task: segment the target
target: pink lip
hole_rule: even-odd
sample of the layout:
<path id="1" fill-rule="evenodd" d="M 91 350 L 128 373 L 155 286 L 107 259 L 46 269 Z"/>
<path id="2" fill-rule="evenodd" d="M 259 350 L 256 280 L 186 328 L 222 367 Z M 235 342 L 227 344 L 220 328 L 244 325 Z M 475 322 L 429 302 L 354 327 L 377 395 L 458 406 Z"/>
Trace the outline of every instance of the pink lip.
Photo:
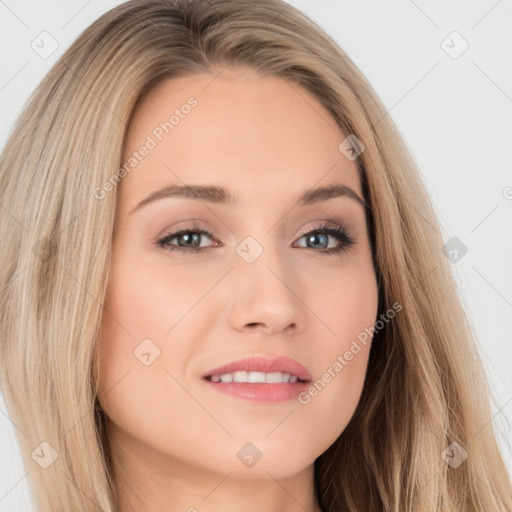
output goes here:
<path id="1" fill-rule="evenodd" d="M 295 375 L 301 380 L 311 382 L 312 377 L 308 369 L 297 361 L 288 357 L 284 357 L 268 358 L 260 356 L 251 356 L 249 357 L 237 360 L 216 368 L 207 372 L 202 375 L 203 378 L 214 375 L 218 375 L 228 373 L 232 373 L 236 371 L 257 371 L 269 373 L 276 372 L 289 373 Z"/>
<path id="2" fill-rule="evenodd" d="M 308 369 L 293 359 L 286 357 L 269 358 L 258 356 L 253 356 L 232 362 L 204 373 L 202 377 L 212 388 L 220 392 L 242 399 L 268 403 L 296 399 L 298 395 L 308 387 L 312 381 L 312 377 Z M 300 380 L 295 383 L 235 383 L 212 382 L 206 378 L 215 375 L 236 372 L 234 371 L 260 371 L 268 373 L 277 372 L 288 373 L 297 376 Z"/>

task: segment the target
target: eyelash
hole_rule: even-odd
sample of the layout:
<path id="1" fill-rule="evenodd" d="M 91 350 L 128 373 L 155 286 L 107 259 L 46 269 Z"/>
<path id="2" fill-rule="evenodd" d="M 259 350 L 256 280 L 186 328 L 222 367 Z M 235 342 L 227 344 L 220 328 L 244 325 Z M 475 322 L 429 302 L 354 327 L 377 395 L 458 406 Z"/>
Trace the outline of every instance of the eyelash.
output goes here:
<path id="1" fill-rule="evenodd" d="M 321 233 L 333 236 L 341 245 L 334 248 L 319 250 L 309 247 L 303 247 L 309 249 L 322 254 L 327 255 L 339 254 L 346 251 L 356 243 L 355 239 L 349 234 L 345 228 L 341 227 L 335 228 L 326 224 L 324 224 L 316 228 L 306 232 L 301 235 L 299 239 L 309 235 Z M 195 233 L 207 236 L 214 240 L 212 233 L 197 226 L 193 226 L 163 236 L 154 243 L 156 245 L 166 250 L 182 252 L 185 253 L 187 252 L 200 253 L 212 247 L 187 248 L 176 246 L 169 244 L 170 240 L 185 234 Z"/>

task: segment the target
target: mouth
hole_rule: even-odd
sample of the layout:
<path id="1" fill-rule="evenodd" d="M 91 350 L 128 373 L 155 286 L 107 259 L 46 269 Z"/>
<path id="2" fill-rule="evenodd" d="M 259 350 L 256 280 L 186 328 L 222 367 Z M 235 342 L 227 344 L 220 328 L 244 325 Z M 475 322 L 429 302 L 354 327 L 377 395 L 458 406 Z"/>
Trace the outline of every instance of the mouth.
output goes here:
<path id="1" fill-rule="evenodd" d="M 250 357 L 232 362 L 210 371 L 202 375 L 202 379 L 207 382 L 212 389 L 239 399 L 250 400 L 269 403 L 297 399 L 298 394 L 302 392 L 309 386 L 313 379 L 308 369 L 293 359 L 286 357 L 269 358 L 258 356 L 250 356 Z"/>
<path id="2" fill-rule="evenodd" d="M 270 372 L 270 373 L 255 371 L 238 371 L 234 372 L 231 372 L 219 374 L 207 375 L 204 379 L 214 383 L 237 383 L 260 384 L 282 384 L 307 383 L 311 381 L 301 379 L 301 378 L 294 374 L 278 372 Z"/>

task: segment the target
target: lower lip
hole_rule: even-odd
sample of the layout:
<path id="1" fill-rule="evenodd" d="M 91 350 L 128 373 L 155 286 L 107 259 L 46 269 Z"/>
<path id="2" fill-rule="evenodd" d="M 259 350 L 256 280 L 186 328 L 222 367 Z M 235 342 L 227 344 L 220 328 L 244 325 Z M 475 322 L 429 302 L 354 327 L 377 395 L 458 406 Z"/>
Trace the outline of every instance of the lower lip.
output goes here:
<path id="1" fill-rule="evenodd" d="M 229 383 L 215 383 L 206 379 L 205 381 L 216 390 L 222 393 L 228 394 L 237 398 L 254 401 L 268 403 L 285 401 L 297 399 L 297 396 L 309 386 L 308 382 L 266 384 L 262 383 L 237 383 L 233 382 Z"/>

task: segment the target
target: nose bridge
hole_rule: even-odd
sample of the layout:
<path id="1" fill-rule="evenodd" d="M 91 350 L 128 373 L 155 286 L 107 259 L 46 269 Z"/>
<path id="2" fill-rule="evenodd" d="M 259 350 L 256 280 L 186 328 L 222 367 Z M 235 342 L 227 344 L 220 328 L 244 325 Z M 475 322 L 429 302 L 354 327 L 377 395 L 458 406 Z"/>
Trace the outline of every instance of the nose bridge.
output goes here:
<path id="1" fill-rule="evenodd" d="M 280 290 L 283 286 L 289 294 L 290 292 L 284 285 L 282 281 L 286 281 L 293 270 L 285 261 L 286 257 L 279 248 L 277 242 L 272 244 L 268 243 L 259 249 L 256 240 L 247 240 L 240 247 L 239 251 L 242 261 L 238 263 L 239 273 L 249 276 L 246 277 L 251 284 L 251 289 L 257 290 L 258 288 L 271 289 L 277 292 L 276 288 Z M 246 256 L 251 259 L 244 259 Z"/>
<path id="2" fill-rule="evenodd" d="M 270 228 L 268 223 L 261 222 L 257 224 L 251 222 L 251 229 L 248 235 L 236 246 L 236 252 L 239 256 L 238 267 L 238 272 L 249 273 L 249 279 L 255 288 L 260 283 L 266 287 L 270 286 L 273 288 L 284 286 L 278 276 L 283 280 L 287 279 L 287 275 L 292 273 L 293 271 L 286 259 L 290 255 L 287 255 L 283 242 L 280 238 L 278 225 Z M 255 274 L 252 280 L 250 276 L 251 273 Z"/>

